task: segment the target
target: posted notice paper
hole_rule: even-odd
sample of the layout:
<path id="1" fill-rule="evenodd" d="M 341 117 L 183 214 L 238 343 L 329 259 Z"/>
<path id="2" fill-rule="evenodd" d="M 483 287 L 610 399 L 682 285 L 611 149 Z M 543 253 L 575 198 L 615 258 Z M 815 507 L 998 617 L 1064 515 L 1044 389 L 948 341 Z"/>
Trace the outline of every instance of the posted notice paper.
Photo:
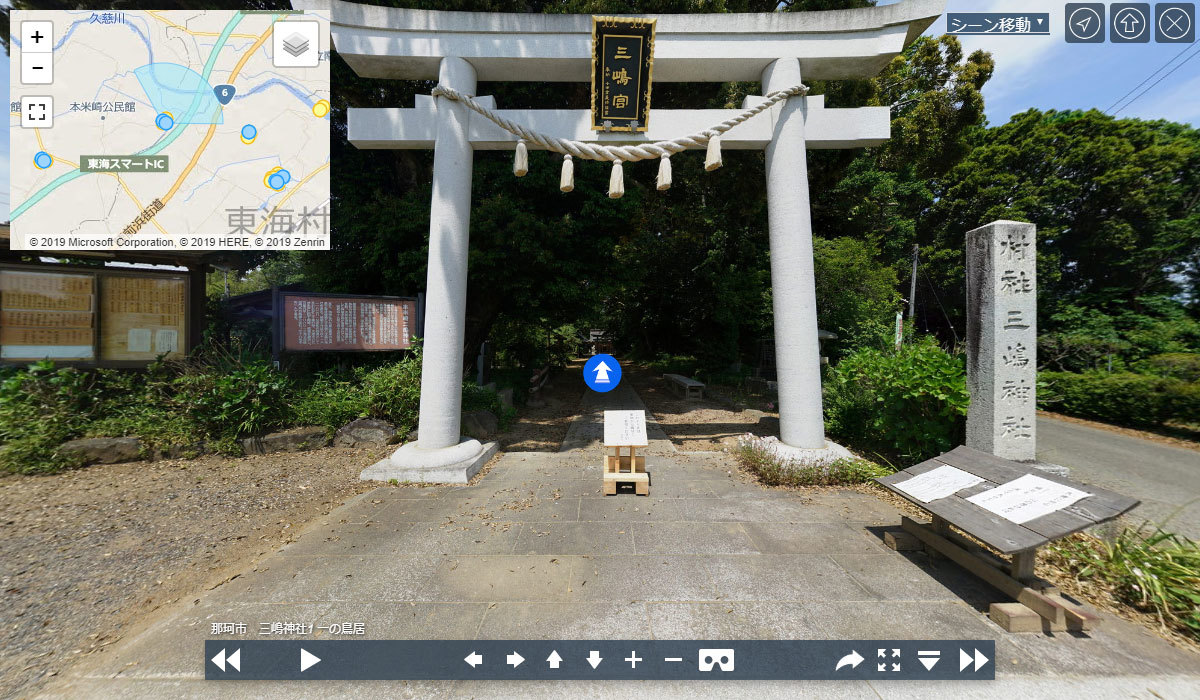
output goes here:
<path id="1" fill-rule="evenodd" d="M 1069 506 L 1092 494 L 1030 474 L 1027 474 L 1016 479 L 966 499 L 970 502 L 1015 523 L 1022 524 Z"/>
<path id="2" fill-rule="evenodd" d="M 903 491 L 918 500 L 925 503 L 950 496 L 960 490 L 982 483 L 984 479 L 951 466 L 944 465 L 902 482 L 895 483 L 894 487 Z"/>

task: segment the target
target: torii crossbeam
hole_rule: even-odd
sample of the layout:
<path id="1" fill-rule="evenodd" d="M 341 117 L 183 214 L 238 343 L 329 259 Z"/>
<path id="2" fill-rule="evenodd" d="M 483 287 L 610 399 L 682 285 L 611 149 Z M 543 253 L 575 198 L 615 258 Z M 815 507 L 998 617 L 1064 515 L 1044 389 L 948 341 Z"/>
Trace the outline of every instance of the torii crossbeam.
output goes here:
<path id="1" fill-rule="evenodd" d="M 418 442 L 402 446 L 391 457 L 363 471 L 363 479 L 466 482 L 495 451 L 459 434 L 473 150 L 514 149 L 517 138 L 453 99 L 419 96 L 413 109 L 350 109 L 349 140 L 360 148 L 434 148 L 434 160 L 421 399 Z M 722 139 L 723 148 L 765 150 L 769 234 L 782 454 L 829 462 L 849 453 L 824 438 L 806 154 L 808 148 L 854 148 L 880 144 L 889 137 L 889 108 L 829 109 L 820 96 L 794 96 L 734 127 Z M 658 15 L 653 78 L 660 82 L 761 81 L 764 95 L 793 87 L 807 80 L 874 76 L 943 12 L 945 0 L 904 0 L 896 4 L 850 10 L 797 13 Z M 591 46 L 590 16 L 448 12 L 396 9 L 331 0 L 331 34 L 340 56 L 362 77 L 433 80 L 464 95 L 474 95 L 478 81 L 589 81 Z M 652 110 L 649 132 L 600 133 L 589 130 L 589 114 L 582 110 L 502 110 L 504 116 L 540 132 L 575 140 L 614 145 L 659 142 L 703 129 L 738 114 L 738 110 Z M 293 0 L 295 7 L 306 7 L 325 0 Z M 747 107 L 764 98 L 747 97 Z"/>

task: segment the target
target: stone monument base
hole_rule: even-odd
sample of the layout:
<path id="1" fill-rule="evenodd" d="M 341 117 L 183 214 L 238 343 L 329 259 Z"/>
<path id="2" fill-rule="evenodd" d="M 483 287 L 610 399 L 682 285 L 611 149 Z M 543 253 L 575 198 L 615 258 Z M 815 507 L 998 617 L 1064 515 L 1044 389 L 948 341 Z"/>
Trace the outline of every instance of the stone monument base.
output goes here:
<path id="1" fill-rule="evenodd" d="M 1053 475 L 1065 478 L 1069 478 L 1070 474 L 1070 470 L 1068 467 L 1038 460 L 1027 464 L 1036 469 Z"/>
<path id="2" fill-rule="evenodd" d="M 403 445 L 390 456 L 365 469 L 360 475 L 361 480 L 437 483 L 467 483 L 499 449 L 498 443 L 490 442 L 482 444 L 474 438 L 466 438 L 457 444 L 447 448 L 431 449 L 420 448 L 417 442 L 410 442 Z"/>
<path id="3" fill-rule="evenodd" d="M 782 460 L 793 460 L 797 462 L 812 465 L 827 466 L 841 459 L 854 459 L 855 455 L 846 448 L 836 443 L 826 440 L 824 448 L 804 448 L 794 447 L 777 440 L 773 440 L 767 444 L 769 450 Z"/>

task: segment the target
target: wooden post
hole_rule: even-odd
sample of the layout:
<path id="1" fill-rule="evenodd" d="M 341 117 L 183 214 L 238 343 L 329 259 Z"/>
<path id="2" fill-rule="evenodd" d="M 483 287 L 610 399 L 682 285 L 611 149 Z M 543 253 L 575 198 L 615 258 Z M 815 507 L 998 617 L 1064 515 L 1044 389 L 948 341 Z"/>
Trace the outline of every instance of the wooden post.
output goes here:
<path id="1" fill-rule="evenodd" d="M 1011 576 L 1016 579 L 1025 583 L 1031 583 L 1035 578 L 1035 565 L 1037 552 L 1036 548 L 1012 554 Z"/>

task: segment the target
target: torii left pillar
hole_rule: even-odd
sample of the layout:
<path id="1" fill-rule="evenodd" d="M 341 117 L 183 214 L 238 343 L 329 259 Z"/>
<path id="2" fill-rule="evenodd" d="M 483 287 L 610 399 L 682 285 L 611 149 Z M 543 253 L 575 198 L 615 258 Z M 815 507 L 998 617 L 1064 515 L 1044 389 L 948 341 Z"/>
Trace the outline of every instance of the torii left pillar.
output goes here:
<path id="1" fill-rule="evenodd" d="M 436 97 L 437 127 L 434 157 L 420 405 L 418 440 L 401 447 L 392 455 L 363 471 L 362 479 L 466 483 L 497 450 L 497 443 L 481 444 L 477 439 L 461 438 L 461 399 L 463 346 L 464 342 L 473 152 L 469 137 L 469 108 L 445 97 Z M 476 73 L 471 64 L 461 58 L 447 57 L 440 61 L 439 84 L 472 96 L 476 90 Z"/>

